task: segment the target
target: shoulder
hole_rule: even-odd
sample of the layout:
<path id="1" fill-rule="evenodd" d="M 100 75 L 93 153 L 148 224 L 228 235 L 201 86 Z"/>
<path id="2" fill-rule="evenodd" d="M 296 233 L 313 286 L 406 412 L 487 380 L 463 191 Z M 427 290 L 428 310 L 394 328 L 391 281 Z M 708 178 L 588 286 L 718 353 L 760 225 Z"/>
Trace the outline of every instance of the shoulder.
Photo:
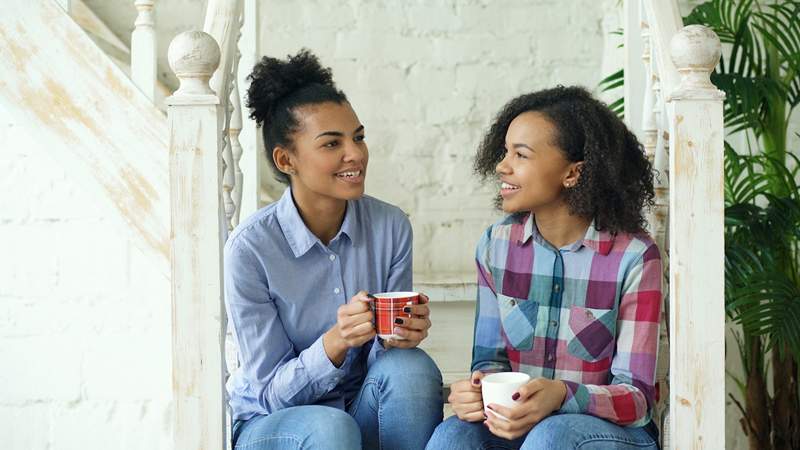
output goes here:
<path id="1" fill-rule="evenodd" d="M 625 258 L 633 262 L 637 262 L 641 260 L 648 261 L 661 259 L 660 253 L 659 249 L 654 240 L 649 234 L 644 232 L 640 233 L 620 233 L 615 236 L 612 252 L 624 253 Z"/>
<path id="2" fill-rule="evenodd" d="M 528 216 L 524 214 L 511 214 L 503 217 L 491 225 L 487 227 L 481 237 L 481 243 L 486 245 L 500 241 L 508 241 L 521 238 L 523 234 L 526 220 Z"/>
<path id="3" fill-rule="evenodd" d="M 393 228 L 406 229 L 410 230 L 411 226 L 407 214 L 397 206 L 371 196 L 365 195 L 353 202 L 366 226 L 389 226 Z"/>
<path id="4" fill-rule="evenodd" d="M 241 222 L 236 227 L 230 234 L 226 242 L 225 249 L 226 253 L 236 250 L 240 251 L 259 247 L 260 242 L 273 240 L 282 234 L 276 215 L 278 202 L 274 202 L 258 210 Z"/>

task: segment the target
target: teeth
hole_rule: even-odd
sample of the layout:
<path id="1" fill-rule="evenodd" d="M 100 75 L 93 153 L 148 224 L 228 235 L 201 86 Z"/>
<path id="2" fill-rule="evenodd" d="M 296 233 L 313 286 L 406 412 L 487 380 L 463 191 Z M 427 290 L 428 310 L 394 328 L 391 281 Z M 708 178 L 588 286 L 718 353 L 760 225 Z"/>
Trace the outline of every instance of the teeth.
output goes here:
<path id="1" fill-rule="evenodd" d="M 519 189 L 519 187 L 503 182 L 501 184 L 501 188 L 504 189 Z"/>
<path id="2" fill-rule="evenodd" d="M 359 171 L 354 171 L 338 173 L 336 177 L 350 178 L 359 176 L 361 173 L 360 169 Z"/>

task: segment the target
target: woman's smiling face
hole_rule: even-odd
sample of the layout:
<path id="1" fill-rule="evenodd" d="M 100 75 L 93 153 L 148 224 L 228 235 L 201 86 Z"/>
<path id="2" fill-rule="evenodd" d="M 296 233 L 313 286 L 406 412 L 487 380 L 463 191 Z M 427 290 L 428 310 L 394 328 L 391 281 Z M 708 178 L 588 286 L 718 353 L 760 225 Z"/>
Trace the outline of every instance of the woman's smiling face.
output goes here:
<path id="1" fill-rule="evenodd" d="M 299 124 L 298 130 L 292 135 L 293 149 L 276 149 L 273 155 L 277 165 L 292 174 L 292 189 L 313 195 L 341 200 L 357 199 L 363 195 L 368 158 L 368 151 L 365 139 L 364 128 L 349 103 L 324 102 L 326 103 L 303 106 L 294 110 Z"/>
<path id="2" fill-rule="evenodd" d="M 571 182 L 571 172 L 579 163 L 567 161 L 563 151 L 556 146 L 556 128 L 543 114 L 536 112 L 525 112 L 513 119 L 507 130 L 505 144 L 506 155 L 496 167 L 496 171 L 501 181 L 502 210 L 509 213 L 532 211 L 545 206 L 555 205 L 562 201 L 562 193 L 565 187 L 569 187 Z"/>

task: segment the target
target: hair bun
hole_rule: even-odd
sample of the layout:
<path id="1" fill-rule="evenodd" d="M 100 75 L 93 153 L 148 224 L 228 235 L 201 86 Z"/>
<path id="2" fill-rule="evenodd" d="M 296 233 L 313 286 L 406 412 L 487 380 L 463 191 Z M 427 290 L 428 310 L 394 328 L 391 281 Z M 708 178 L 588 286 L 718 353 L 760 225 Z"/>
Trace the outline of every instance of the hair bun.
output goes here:
<path id="1" fill-rule="evenodd" d="M 330 68 L 322 67 L 316 55 L 304 48 L 295 55 L 288 55 L 286 60 L 264 56 L 254 67 L 248 79 L 251 83 L 247 92 L 246 106 L 250 109 L 250 118 L 255 120 L 259 126 L 271 116 L 277 105 L 282 99 L 309 85 L 316 84 L 335 88 Z"/>

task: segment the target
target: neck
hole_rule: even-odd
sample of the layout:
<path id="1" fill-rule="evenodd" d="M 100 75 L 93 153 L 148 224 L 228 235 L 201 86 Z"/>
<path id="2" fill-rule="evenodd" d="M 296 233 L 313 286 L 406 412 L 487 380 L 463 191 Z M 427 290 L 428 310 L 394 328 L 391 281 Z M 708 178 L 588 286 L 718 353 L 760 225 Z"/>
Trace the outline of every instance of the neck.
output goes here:
<path id="1" fill-rule="evenodd" d="M 530 212 L 533 213 L 536 225 L 540 234 L 544 239 L 555 247 L 558 248 L 574 243 L 584 237 L 589 226 L 592 220 L 579 216 L 570 214 L 569 207 L 562 203 L 554 207 L 542 207 Z"/>
<path id="2" fill-rule="evenodd" d="M 347 204 L 346 200 L 331 198 L 330 197 L 324 198 L 305 192 L 301 189 L 297 190 L 292 189 L 292 197 L 302 219 L 308 228 L 326 247 L 336 235 L 340 229 L 343 222 Z"/>

